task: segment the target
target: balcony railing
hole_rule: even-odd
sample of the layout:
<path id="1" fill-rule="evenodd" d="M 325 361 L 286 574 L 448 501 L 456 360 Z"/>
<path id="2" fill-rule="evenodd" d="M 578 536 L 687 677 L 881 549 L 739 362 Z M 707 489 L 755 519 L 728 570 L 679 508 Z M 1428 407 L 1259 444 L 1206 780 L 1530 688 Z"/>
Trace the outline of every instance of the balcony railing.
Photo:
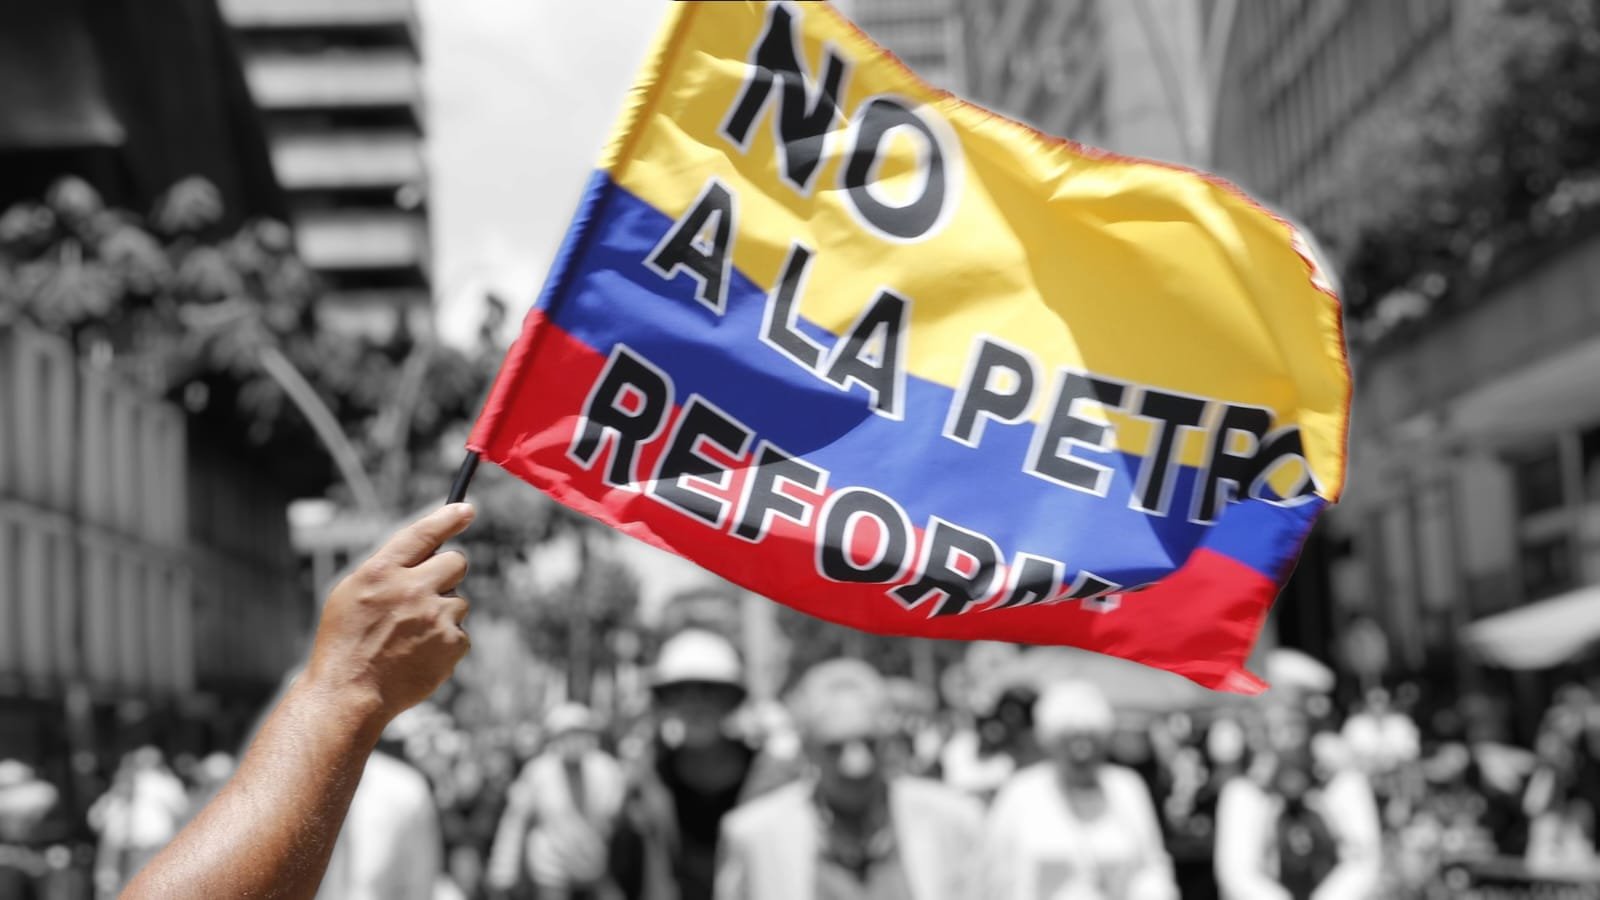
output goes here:
<path id="1" fill-rule="evenodd" d="M 296 218 L 296 231 L 301 257 L 315 269 L 346 269 L 427 268 L 428 244 L 425 222 L 418 216 L 398 210 L 352 210 L 322 211 L 306 211 Z"/>
<path id="2" fill-rule="evenodd" d="M 413 106 L 421 99 L 416 60 L 404 51 L 384 50 L 362 52 L 334 52 L 319 54 L 266 53 L 249 61 L 246 67 L 250 87 L 258 104 L 265 109 L 323 109 L 360 106 Z"/>
<path id="3" fill-rule="evenodd" d="M 279 135 L 273 142 L 272 154 L 276 173 L 281 184 L 291 190 L 312 190 L 349 187 L 373 187 L 396 186 L 414 183 L 422 179 L 424 168 L 420 145 L 414 134 L 396 131 L 361 133 L 308 133 Z"/>
<path id="4" fill-rule="evenodd" d="M 364 26 L 411 25 L 415 17 L 412 0 L 220 0 L 224 17 L 237 28 L 303 28 Z"/>

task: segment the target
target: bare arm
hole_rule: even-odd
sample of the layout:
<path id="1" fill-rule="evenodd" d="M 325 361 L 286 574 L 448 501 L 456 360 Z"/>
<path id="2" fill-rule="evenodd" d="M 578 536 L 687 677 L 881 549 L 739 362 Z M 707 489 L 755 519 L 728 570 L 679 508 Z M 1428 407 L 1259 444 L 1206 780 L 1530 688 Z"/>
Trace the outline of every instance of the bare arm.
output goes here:
<path id="1" fill-rule="evenodd" d="M 469 645 L 460 623 L 468 610 L 464 599 L 446 595 L 465 577 L 466 561 L 459 553 L 434 554 L 440 544 L 462 531 L 472 521 L 471 507 L 459 504 L 440 509 L 401 531 L 329 594 L 307 669 L 268 718 L 230 782 L 126 888 L 124 899 L 235 897 L 310 898 L 315 895 L 367 759 L 385 725 L 400 712 L 428 697 L 449 675 Z"/>

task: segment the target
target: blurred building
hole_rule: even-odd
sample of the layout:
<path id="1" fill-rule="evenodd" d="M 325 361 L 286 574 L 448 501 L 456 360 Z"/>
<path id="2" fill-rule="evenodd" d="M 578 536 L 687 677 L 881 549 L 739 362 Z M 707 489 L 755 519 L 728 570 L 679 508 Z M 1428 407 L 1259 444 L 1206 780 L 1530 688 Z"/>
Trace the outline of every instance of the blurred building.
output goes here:
<path id="1" fill-rule="evenodd" d="M 284 510 L 291 494 L 279 461 L 225 428 L 224 400 L 214 399 L 205 415 L 141 392 L 104 363 L 80 357 L 68 339 L 15 321 L 0 327 L 0 755 L 26 758 L 66 791 L 70 803 L 87 803 L 95 774 L 82 767 L 83 754 L 114 764 L 113 754 L 139 741 L 174 746 L 231 745 L 298 652 L 307 627 Z M 7 88 L 0 110 L 0 212 L 19 200 L 35 200 L 66 174 L 83 178 L 114 206 L 143 214 L 174 182 L 199 174 L 216 186 L 227 229 L 249 219 L 282 216 L 283 197 L 273 177 L 265 140 L 226 29 L 212 0 L 66 0 L 44 4 L 0 4 L 0 74 Z"/>
<path id="2" fill-rule="evenodd" d="M 384 336 L 402 319 L 419 326 L 430 317 L 429 248 L 418 20 L 410 0 L 222 0 L 221 6 L 239 39 L 250 87 L 268 122 L 274 167 L 288 195 L 301 256 L 323 277 L 330 289 L 319 312 L 327 324 Z"/>
<path id="3" fill-rule="evenodd" d="M 1592 285 L 1600 275 L 1600 239 L 1592 229 L 1499 262 L 1489 286 L 1403 331 L 1357 347 L 1350 490 L 1308 552 L 1307 561 L 1325 573 L 1333 605 L 1322 620 L 1304 624 L 1327 633 L 1358 615 L 1378 622 L 1389 637 L 1396 663 L 1405 671 L 1432 669 L 1443 679 L 1487 677 L 1474 663 L 1539 671 L 1575 659 L 1594 636 L 1599 606 L 1600 562 L 1600 393 L 1593 389 L 1600 366 L 1600 303 Z M 1351 155 L 1364 135 L 1423 88 L 1477 55 L 1473 27 L 1495 6 L 1435 0 L 1216 4 L 1228 39 L 1212 75 L 1217 83 L 1215 167 L 1317 233 L 1340 234 L 1360 197 L 1351 187 Z"/>
<path id="4" fill-rule="evenodd" d="M 1204 161 L 1208 102 L 1202 75 L 1202 6 L 1187 0 L 972 0 L 961 5 L 966 63 L 966 94 L 972 100 L 1028 123 L 1042 131 L 1124 154 L 1187 163 Z"/>
<path id="5" fill-rule="evenodd" d="M 1341 167 L 1350 149 L 1362 139 L 1364 130 L 1454 62 L 1467 26 L 1485 4 L 1461 4 L 1446 0 L 1360 0 L 1342 3 L 1315 3 L 1304 0 L 1264 4 L 1215 2 L 1211 26 L 1228 36 L 1207 71 L 1217 97 L 1212 165 L 1222 174 L 1237 179 L 1246 189 L 1291 213 L 1317 234 L 1335 231 L 1361 198 L 1348 195 Z"/>
<path id="6" fill-rule="evenodd" d="M 965 82 L 964 48 L 959 0 L 835 0 L 834 5 L 848 16 L 865 32 L 896 55 L 921 77 L 936 87 L 960 93 Z"/>

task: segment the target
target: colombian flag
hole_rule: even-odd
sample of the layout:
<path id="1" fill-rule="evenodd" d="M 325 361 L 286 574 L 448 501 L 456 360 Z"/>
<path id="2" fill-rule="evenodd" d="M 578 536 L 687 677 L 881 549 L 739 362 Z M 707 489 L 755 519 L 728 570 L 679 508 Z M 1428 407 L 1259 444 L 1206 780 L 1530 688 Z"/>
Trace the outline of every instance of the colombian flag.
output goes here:
<path id="1" fill-rule="evenodd" d="M 832 621 L 884 634 L 1075 645 L 1171 670 L 1212 688 L 1251 693 L 1263 687 L 1242 665 L 1317 516 L 1343 489 L 1350 385 L 1338 300 L 1297 231 L 1218 178 L 1051 138 L 926 85 L 825 3 L 685 2 L 670 4 L 669 19 L 585 194 L 541 297 L 503 365 L 468 447 L 576 509 L 781 602 Z"/>

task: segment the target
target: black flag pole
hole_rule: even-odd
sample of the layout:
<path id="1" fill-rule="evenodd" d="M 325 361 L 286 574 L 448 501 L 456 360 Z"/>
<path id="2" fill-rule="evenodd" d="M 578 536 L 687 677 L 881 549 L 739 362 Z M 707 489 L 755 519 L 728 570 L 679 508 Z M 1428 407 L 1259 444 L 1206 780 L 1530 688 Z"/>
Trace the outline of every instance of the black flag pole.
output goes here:
<path id="1" fill-rule="evenodd" d="M 479 452 L 469 450 L 466 454 L 455 478 L 446 501 L 446 505 L 463 501 L 479 462 L 480 456 Z"/>

